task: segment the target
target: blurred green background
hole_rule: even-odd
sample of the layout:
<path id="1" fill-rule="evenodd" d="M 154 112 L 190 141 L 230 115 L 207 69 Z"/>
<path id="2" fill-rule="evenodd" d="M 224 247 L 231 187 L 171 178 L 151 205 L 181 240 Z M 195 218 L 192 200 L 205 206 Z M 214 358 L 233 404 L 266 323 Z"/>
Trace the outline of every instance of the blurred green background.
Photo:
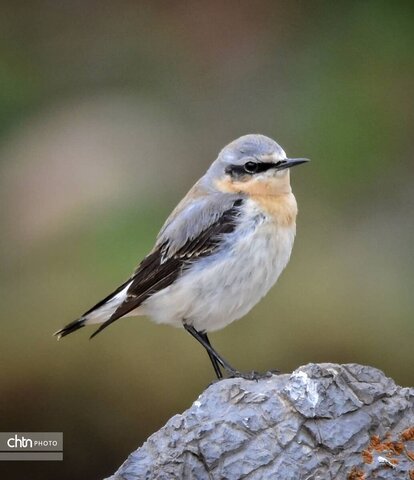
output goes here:
<path id="1" fill-rule="evenodd" d="M 291 262 L 275 288 L 248 316 L 210 337 L 220 352 L 240 369 L 289 371 L 308 362 L 357 362 L 377 366 L 403 385 L 413 385 L 414 229 L 413 107 L 409 100 L 413 77 L 413 8 L 411 2 L 207 1 L 164 1 L 144 2 L 64 1 L 0 2 L 0 162 L 1 240 L 0 431 L 64 431 L 64 462 L 0 462 L 2 478 L 56 479 L 101 478 L 112 473 L 130 453 L 171 416 L 187 408 L 215 376 L 205 351 L 187 333 L 140 318 L 123 319 L 89 343 L 87 328 L 57 343 L 52 333 L 91 306 L 129 276 L 135 264 L 148 252 L 165 217 L 226 143 L 243 134 L 260 132 L 276 139 L 291 156 L 312 158 L 312 163 L 293 172 L 292 184 L 299 204 L 298 233 Z"/>

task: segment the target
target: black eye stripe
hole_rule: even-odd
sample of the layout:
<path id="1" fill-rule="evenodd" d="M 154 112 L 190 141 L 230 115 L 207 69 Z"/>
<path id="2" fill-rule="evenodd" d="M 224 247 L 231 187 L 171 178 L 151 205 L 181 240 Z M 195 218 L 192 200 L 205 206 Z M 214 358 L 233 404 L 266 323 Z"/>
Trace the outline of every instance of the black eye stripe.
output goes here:
<path id="1" fill-rule="evenodd" d="M 244 165 L 230 165 L 225 169 L 225 173 L 233 176 L 248 175 L 253 175 L 257 173 L 261 173 L 278 166 L 283 163 L 283 160 L 275 163 L 271 162 L 252 162 L 250 161 L 245 164 L 250 164 L 255 163 L 256 167 L 255 171 L 249 171 L 253 168 L 249 168 L 247 172 Z"/>

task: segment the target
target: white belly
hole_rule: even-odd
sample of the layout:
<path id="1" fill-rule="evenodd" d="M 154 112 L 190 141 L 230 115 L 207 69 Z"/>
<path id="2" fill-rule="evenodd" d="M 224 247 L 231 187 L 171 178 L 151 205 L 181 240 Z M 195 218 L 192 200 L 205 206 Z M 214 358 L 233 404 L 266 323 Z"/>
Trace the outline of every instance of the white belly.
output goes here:
<path id="1" fill-rule="evenodd" d="M 181 326 L 184 321 L 202 331 L 212 331 L 220 329 L 245 315 L 269 290 L 276 281 L 289 260 L 295 236 L 295 224 L 288 226 L 281 226 L 269 218 L 250 209 L 251 213 L 235 232 L 227 236 L 226 246 L 218 252 L 208 257 L 203 258 L 193 265 L 172 285 L 155 294 L 143 303 L 135 313 L 149 315 L 155 322 Z"/>

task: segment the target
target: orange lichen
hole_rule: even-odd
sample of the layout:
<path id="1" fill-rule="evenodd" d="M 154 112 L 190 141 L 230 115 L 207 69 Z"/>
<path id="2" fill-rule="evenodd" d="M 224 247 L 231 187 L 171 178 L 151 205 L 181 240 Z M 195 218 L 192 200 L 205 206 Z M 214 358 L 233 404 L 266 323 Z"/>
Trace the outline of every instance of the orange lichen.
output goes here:
<path id="1" fill-rule="evenodd" d="M 408 441 L 413 441 L 414 439 L 414 426 L 403 431 L 400 436 L 401 440 L 405 442 Z"/>
<path id="2" fill-rule="evenodd" d="M 370 451 L 374 450 L 378 452 L 385 452 L 389 455 L 400 455 L 404 450 L 404 445 L 402 442 L 394 441 L 389 440 L 389 436 L 386 437 L 386 440 L 382 441 L 380 439 L 378 436 L 372 436 L 368 450 Z"/>
<path id="3" fill-rule="evenodd" d="M 391 467 L 399 464 L 400 459 L 394 458 L 404 454 L 409 460 L 414 461 L 414 451 L 409 451 L 404 442 L 414 441 L 414 426 L 403 431 L 399 436 L 399 440 L 393 441 L 390 433 L 386 434 L 383 440 L 377 435 L 373 435 L 370 440 L 368 447 L 361 452 L 362 459 L 365 464 L 371 464 L 374 459 L 374 453 L 381 454 L 390 463 L 383 462 L 385 466 Z M 351 480 L 365 480 L 365 472 L 354 467 L 346 479 Z M 414 469 L 409 471 L 409 480 L 414 480 Z"/>
<path id="4" fill-rule="evenodd" d="M 360 470 L 355 467 L 353 467 L 351 471 L 348 475 L 347 480 L 365 480 L 366 478 L 365 473 L 361 470 Z"/>
<path id="5" fill-rule="evenodd" d="M 376 448 L 381 442 L 380 437 L 377 435 L 373 435 L 371 438 L 370 445 L 371 447 Z"/>
<path id="6" fill-rule="evenodd" d="M 362 456 L 364 463 L 369 464 L 371 464 L 373 461 L 373 456 L 370 450 L 368 449 L 362 451 Z"/>
<path id="7" fill-rule="evenodd" d="M 403 443 L 401 442 L 390 442 L 390 449 L 397 455 L 399 455 L 403 453 L 404 449 L 405 448 Z"/>

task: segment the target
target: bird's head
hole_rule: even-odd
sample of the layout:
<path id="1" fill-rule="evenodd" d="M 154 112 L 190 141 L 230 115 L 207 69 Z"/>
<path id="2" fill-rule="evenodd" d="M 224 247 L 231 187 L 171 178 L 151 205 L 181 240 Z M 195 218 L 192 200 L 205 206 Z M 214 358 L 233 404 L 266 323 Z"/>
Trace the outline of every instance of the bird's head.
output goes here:
<path id="1" fill-rule="evenodd" d="M 249 134 L 241 137 L 228 144 L 220 153 L 209 169 L 204 180 L 209 183 L 209 186 L 226 193 L 243 193 L 253 195 L 276 195 L 291 192 L 289 173 L 291 167 L 307 162 L 308 160 L 303 158 L 289 159 L 282 148 L 273 140 L 265 136 L 257 134 Z"/>

